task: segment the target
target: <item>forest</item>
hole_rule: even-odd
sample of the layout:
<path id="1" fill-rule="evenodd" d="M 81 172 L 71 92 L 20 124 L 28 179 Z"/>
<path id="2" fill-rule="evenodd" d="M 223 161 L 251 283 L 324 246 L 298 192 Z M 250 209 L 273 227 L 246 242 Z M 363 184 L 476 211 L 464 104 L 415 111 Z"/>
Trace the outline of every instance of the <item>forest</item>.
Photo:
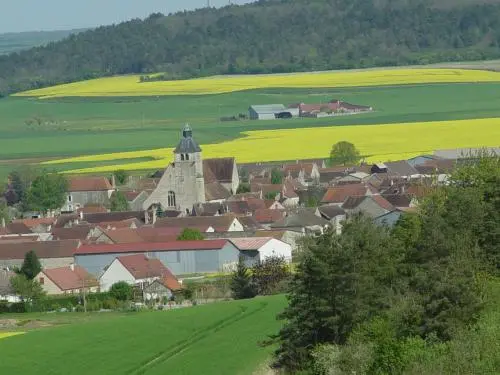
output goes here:
<path id="1" fill-rule="evenodd" d="M 465 61 L 500 58 L 500 4 L 477 1 L 437 7 L 427 0 L 262 0 L 255 3 L 240 6 L 232 5 L 219 9 L 207 8 L 168 15 L 154 14 L 143 20 L 136 19 L 116 25 L 106 26 L 72 35 L 61 41 L 0 57 L 0 94 L 4 95 L 29 89 L 111 75 L 136 73 L 144 75 L 143 79 L 177 79 L 218 74 L 240 74 L 343 69 L 430 63 L 446 61 Z M 150 73 L 162 73 L 151 78 Z"/>
<path id="2" fill-rule="evenodd" d="M 403 215 L 394 228 L 380 228 L 366 217 L 353 217 L 345 223 L 341 234 L 327 233 L 305 241 L 288 295 L 289 305 L 279 317 L 284 326 L 267 344 L 277 344 L 273 366 L 291 374 L 335 375 L 342 374 L 413 374 L 417 375 L 450 374 L 494 374 L 500 367 L 500 332 L 498 307 L 500 302 L 500 158 L 484 155 L 478 159 L 466 162 L 451 175 L 449 186 L 431 187 L 416 213 Z"/>

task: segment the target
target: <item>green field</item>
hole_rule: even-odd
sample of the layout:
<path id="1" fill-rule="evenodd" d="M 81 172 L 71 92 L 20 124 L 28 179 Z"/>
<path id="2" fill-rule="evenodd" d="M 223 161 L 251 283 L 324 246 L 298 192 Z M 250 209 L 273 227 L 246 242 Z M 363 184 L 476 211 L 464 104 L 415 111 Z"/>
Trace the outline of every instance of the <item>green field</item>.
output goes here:
<path id="1" fill-rule="evenodd" d="M 331 89 L 277 89 L 253 90 L 224 94 L 196 96 L 176 96 L 139 98 L 65 98 L 45 100 L 16 97 L 0 99 L 0 175 L 4 176 L 10 170 L 28 161 L 18 159 L 31 158 L 30 163 L 50 158 L 127 151 L 145 150 L 173 146 L 178 142 L 180 130 L 185 122 L 191 122 L 197 141 L 202 144 L 223 142 L 240 137 L 242 131 L 356 124 L 379 124 L 500 117 L 500 83 L 483 83 L 479 84 L 441 84 L 382 87 Z M 300 102 L 312 103 L 325 102 L 332 99 L 340 99 L 358 104 L 369 105 L 376 109 L 372 113 L 324 119 L 300 119 L 273 121 L 238 121 L 220 122 L 219 117 L 236 115 L 246 113 L 250 104 L 282 103 L 286 104 Z M 63 170 L 98 166 L 95 164 L 83 163 L 79 165 L 58 165 Z"/>
<path id="2" fill-rule="evenodd" d="M 243 301 L 225 302 L 185 309 L 112 316 L 108 319 L 100 319 L 31 331 L 23 335 L 0 339 L 1 373 L 30 375 L 47 374 L 55 375 L 106 374 L 160 374 L 207 375 L 232 374 L 251 375 L 269 359 L 272 348 L 263 348 L 257 344 L 281 327 L 275 316 L 285 307 L 285 299 L 282 295 Z"/>

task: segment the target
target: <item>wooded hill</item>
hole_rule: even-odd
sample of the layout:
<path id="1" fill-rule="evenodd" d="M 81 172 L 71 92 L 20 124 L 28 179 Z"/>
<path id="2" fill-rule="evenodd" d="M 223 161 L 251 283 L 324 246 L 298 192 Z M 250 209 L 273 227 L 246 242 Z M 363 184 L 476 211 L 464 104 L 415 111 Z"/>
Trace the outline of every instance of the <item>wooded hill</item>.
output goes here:
<path id="1" fill-rule="evenodd" d="M 486 59 L 500 57 L 500 4 L 496 1 L 463 1 L 455 7 L 450 1 L 408 0 L 296 0 L 262 1 L 253 4 L 213 9 L 209 8 L 166 16 L 154 14 L 144 20 L 137 19 L 117 25 L 102 27 L 74 35 L 55 43 L 6 56 L 0 56 L 0 93 L 4 94 L 61 83 L 117 74 L 164 72 L 167 79 L 183 78 L 215 74 L 242 73 L 261 73 L 340 69 Z"/>

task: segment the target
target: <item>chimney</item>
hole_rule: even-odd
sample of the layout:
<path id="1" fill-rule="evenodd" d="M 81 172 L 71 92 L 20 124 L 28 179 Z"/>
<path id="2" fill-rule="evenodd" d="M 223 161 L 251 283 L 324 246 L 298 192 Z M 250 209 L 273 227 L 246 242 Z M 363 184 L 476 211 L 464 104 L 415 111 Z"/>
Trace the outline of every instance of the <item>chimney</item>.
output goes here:
<path id="1" fill-rule="evenodd" d="M 83 210 L 80 210 L 79 215 L 79 219 L 82 220 L 83 220 L 83 215 L 84 217 Z"/>
<path id="2" fill-rule="evenodd" d="M 1 224 L 3 229 L 4 228 L 6 227 L 6 223 L 5 218 L 2 218 Z"/>
<path id="3" fill-rule="evenodd" d="M 152 224 L 154 225 L 156 223 L 157 217 L 156 207 L 153 207 L 153 213 Z"/>
<path id="4" fill-rule="evenodd" d="M 113 189 L 116 189 L 116 183 L 115 176 L 113 173 L 111 179 L 111 184 Z"/>
<path id="5" fill-rule="evenodd" d="M 404 194 L 405 192 L 405 187 L 404 183 L 401 187 L 401 194 Z"/>
<path id="6" fill-rule="evenodd" d="M 71 271 L 74 271 L 75 267 L 74 269 L 74 263 L 71 263 L 70 266 Z"/>

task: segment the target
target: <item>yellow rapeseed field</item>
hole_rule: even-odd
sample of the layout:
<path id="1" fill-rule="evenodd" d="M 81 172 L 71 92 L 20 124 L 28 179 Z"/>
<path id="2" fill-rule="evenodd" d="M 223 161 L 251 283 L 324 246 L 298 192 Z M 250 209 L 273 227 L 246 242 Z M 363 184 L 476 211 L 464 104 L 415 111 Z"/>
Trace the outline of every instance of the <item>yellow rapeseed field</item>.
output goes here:
<path id="1" fill-rule="evenodd" d="M 18 335 L 25 333 L 23 332 L 0 332 L 0 339 L 1 339 Z"/>
<path id="2" fill-rule="evenodd" d="M 246 162 L 301 159 L 312 158 L 326 158 L 333 144 L 339 141 L 345 140 L 354 143 L 368 162 L 398 160 L 441 149 L 490 146 L 500 146 L 500 118 L 469 120 L 371 125 L 324 127 L 277 130 L 251 131 L 245 132 L 242 138 L 222 143 L 202 145 L 204 158 L 235 156 L 238 162 Z M 110 172 L 120 168 L 131 170 L 157 169 L 164 168 L 172 159 L 172 148 L 147 151 L 128 152 L 71 158 L 47 162 L 51 164 L 111 160 L 117 160 L 117 165 L 80 169 L 69 172 L 74 173 Z M 148 156 L 156 160 L 131 163 L 119 165 L 119 160 Z"/>
<path id="3" fill-rule="evenodd" d="M 438 83 L 487 82 L 500 81 L 500 73 L 491 71 L 458 69 L 416 68 L 387 68 L 377 69 L 284 74 L 258 75 L 220 76 L 196 79 L 173 81 L 140 82 L 140 77 L 136 75 L 109 77 L 55 86 L 16 94 L 16 96 L 26 96 L 44 98 L 49 98 L 75 96 L 80 97 L 125 96 L 193 95 L 224 93 L 249 89 L 266 88 L 309 88 L 369 86 Z"/>

